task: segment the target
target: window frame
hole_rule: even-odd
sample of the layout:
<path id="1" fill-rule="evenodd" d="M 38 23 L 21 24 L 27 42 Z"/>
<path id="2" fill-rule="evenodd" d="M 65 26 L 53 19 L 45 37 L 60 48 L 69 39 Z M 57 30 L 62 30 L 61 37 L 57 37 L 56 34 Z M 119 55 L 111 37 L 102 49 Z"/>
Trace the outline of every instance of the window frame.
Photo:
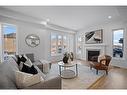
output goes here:
<path id="1" fill-rule="evenodd" d="M 123 28 L 118 28 L 116 29 L 112 29 L 112 55 L 113 59 L 124 60 L 125 58 L 125 52 L 124 54 L 125 48 L 125 29 Z M 122 58 L 118 57 L 120 58 L 114 57 L 113 56 L 113 52 L 114 40 L 114 31 L 118 31 L 116 30 L 123 30 L 123 57 Z"/>
<path id="2" fill-rule="evenodd" d="M 1 22 L 1 37 L 2 43 L 1 41 L 2 48 L 1 52 L 2 50 L 2 58 L 1 59 L 3 63 L 4 59 L 4 35 L 3 26 L 6 25 L 14 26 L 16 30 L 16 37 L 15 41 L 16 47 L 16 54 L 18 54 L 18 30 L 17 25 L 11 23 L 7 23 Z"/>
<path id="3" fill-rule="evenodd" d="M 51 33 L 50 36 L 50 55 L 52 56 L 56 56 L 57 52 L 57 34 L 55 33 Z M 56 37 L 56 53 L 52 54 L 52 50 L 51 52 L 52 46 L 52 35 L 55 35 Z"/>
<path id="4" fill-rule="evenodd" d="M 83 54 L 82 53 L 82 37 L 81 35 L 78 35 L 77 40 L 77 54 Z M 79 52 L 78 44 L 81 48 L 80 52 L 81 52 L 81 53 L 80 53 Z M 79 41 L 79 37 L 81 40 L 81 41 Z"/>
<path id="5" fill-rule="evenodd" d="M 67 43 L 66 41 L 67 47 L 66 48 L 68 52 L 69 44 L 69 36 L 68 36 L 65 34 L 52 32 L 50 34 L 50 55 L 53 56 L 57 56 L 61 55 L 65 52 L 67 52 L 63 50 L 65 50 L 64 47 L 63 42 L 64 44 L 64 38 L 63 37 L 66 36 L 67 41 L 66 39 Z M 51 37 L 53 36 L 51 35 L 56 35 L 56 44 L 57 42 L 56 46 L 57 44 L 56 49 L 57 49 L 55 54 L 52 54 L 51 50 L 52 46 L 52 42 L 51 44 L 52 40 Z M 62 52 L 60 53 L 58 53 L 58 36 L 61 36 L 62 38 L 61 37 L 62 45 L 62 47 L 61 45 L 62 49 Z"/>

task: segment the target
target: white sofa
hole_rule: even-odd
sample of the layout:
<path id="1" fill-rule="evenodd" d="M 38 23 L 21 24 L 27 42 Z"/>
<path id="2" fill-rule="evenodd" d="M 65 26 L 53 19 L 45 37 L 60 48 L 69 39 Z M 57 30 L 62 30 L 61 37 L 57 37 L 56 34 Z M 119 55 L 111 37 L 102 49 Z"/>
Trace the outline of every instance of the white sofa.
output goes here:
<path id="1" fill-rule="evenodd" d="M 17 63 L 13 62 L 16 60 L 13 59 L 12 61 L 12 59 L 5 62 L 1 63 L 0 64 L 0 89 L 18 89 L 16 82 L 15 73 L 16 70 L 19 70 Z M 60 76 L 54 76 L 50 77 L 43 73 L 42 72 L 37 66 L 34 67 L 37 69 L 38 73 L 39 74 L 44 78 L 44 82 L 40 82 L 28 87 L 22 88 L 23 89 L 61 89 L 61 80 Z M 28 56 L 30 57 L 31 56 L 32 58 L 32 55 Z M 34 61 L 34 59 L 31 60 Z"/>

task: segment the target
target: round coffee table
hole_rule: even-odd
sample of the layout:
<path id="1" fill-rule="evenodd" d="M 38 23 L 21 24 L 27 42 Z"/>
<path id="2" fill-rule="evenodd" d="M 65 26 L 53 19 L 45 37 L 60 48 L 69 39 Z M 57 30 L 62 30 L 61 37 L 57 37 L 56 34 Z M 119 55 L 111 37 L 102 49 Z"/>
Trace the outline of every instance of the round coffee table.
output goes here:
<path id="1" fill-rule="evenodd" d="M 59 72 L 61 77 L 66 79 L 73 78 L 77 76 L 78 76 L 78 70 L 77 63 L 73 62 L 69 63 L 66 63 L 66 64 L 62 62 L 60 62 L 58 63 L 59 67 Z M 74 70 L 69 69 L 72 67 L 75 67 Z"/>

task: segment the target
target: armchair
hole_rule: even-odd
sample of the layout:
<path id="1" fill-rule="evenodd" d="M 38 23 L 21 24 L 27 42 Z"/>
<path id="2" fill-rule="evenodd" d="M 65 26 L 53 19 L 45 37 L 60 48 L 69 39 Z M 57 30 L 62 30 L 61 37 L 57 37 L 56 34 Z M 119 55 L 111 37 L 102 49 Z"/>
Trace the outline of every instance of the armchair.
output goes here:
<path id="1" fill-rule="evenodd" d="M 98 70 L 105 70 L 107 75 L 108 74 L 108 67 L 109 67 L 109 64 L 111 60 L 111 56 L 108 55 L 104 55 L 103 59 L 100 59 L 100 61 L 99 62 L 96 62 L 94 60 L 90 63 L 90 69 L 94 68 L 94 69 L 96 69 L 96 74 L 98 74 Z M 94 59 L 94 58 L 93 58 Z"/>

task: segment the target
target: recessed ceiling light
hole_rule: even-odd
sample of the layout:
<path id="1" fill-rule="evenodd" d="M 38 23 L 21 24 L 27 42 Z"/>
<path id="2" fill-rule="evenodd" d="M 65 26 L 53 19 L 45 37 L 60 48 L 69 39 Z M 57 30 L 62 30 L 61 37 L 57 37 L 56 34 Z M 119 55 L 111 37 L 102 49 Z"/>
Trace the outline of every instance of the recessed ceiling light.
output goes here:
<path id="1" fill-rule="evenodd" d="M 41 24 L 46 25 L 47 25 L 47 21 L 41 21 Z"/>
<path id="2" fill-rule="evenodd" d="M 49 20 L 51 19 L 46 19 L 47 22 L 51 21 Z"/>
<path id="3" fill-rule="evenodd" d="M 46 26 L 50 20 L 51 19 L 46 19 L 42 21 L 41 20 L 41 24 L 45 25 Z"/>
<path id="4" fill-rule="evenodd" d="M 109 19 L 113 18 L 111 17 L 113 16 L 108 16 Z"/>

